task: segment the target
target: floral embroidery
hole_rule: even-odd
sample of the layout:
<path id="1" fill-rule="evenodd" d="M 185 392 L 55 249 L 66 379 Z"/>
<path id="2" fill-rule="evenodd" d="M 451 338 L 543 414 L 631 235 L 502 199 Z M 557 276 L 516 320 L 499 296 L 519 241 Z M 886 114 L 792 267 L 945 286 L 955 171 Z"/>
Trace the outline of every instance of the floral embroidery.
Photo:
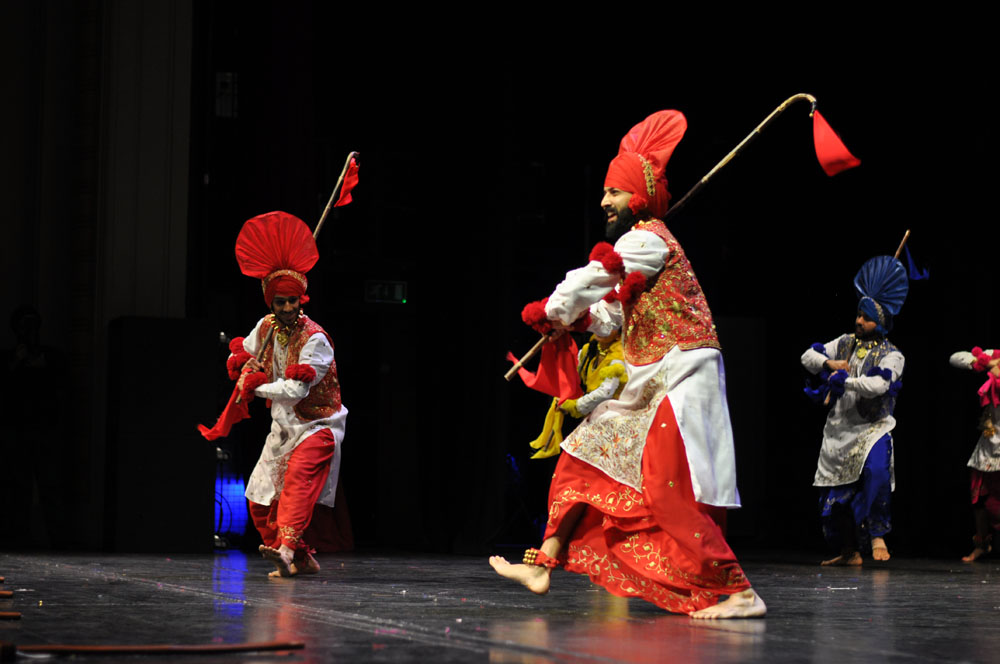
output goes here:
<path id="1" fill-rule="evenodd" d="M 608 476 L 636 490 L 641 490 L 642 483 L 641 462 L 647 435 L 660 403 L 666 394 L 665 380 L 658 374 L 644 386 L 637 408 L 611 418 L 587 420 L 571 433 L 562 444 L 563 449 L 573 456 L 605 472 Z"/>
<path id="2" fill-rule="evenodd" d="M 624 491 L 610 492 L 603 496 L 598 493 L 587 494 L 568 486 L 551 503 L 549 509 L 549 524 L 554 525 L 558 519 L 564 505 L 571 505 L 582 502 L 587 503 L 605 513 L 616 515 L 626 515 L 634 510 L 644 509 L 644 502 L 642 496 L 633 490 L 626 487 Z"/>
<path id="3" fill-rule="evenodd" d="M 306 422 L 329 417 L 341 409 L 341 394 L 335 361 L 333 362 L 323 379 L 311 388 L 307 396 L 294 405 L 294 409 L 298 418 Z M 323 328 L 303 314 L 289 333 L 289 339 L 285 365 L 298 364 L 301 351 L 310 337 L 321 332 L 333 349 L 333 342 Z M 269 344 L 266 350 L 262 362 L 266 376 L 273 376 L 272 368 L 274 344 Z M 271 313 L 265 319 L 265 324 L 261 324 L 258 337 L 261 344 L 274 318 Z M 279 375 L 284 375 L 284 367 L 279 366 L 280 371 Z"/>

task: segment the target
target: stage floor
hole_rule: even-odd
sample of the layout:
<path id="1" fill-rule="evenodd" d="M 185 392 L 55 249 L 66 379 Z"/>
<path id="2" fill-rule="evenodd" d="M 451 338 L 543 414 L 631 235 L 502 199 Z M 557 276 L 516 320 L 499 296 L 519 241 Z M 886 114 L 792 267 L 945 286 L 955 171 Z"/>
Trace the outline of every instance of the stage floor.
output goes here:
<path id="1" fill-rule="evenodd" d="M 765 619 L 709 622 L 666 613 L 645 602 L 614 597 L 580 576 L 556 570 L 551 593 L 541 598 L 494 574 L 484 558 L 370 553 L 320 555 L 323 570 L 316 576 L 293 579 L 269 579 L 267 562 L 239 551 L 213 555 L 162 555 L 0 554 L 1 588 L 14 591 L 13 599 L 0 599 L 0 611 L 20 611 L 20 621 L 0 621 L 0 640 L 22 644 L 67 643 L 183 644 L 283 640 L 305 642 L 306 649 L 287 653 L 145 657 L 121 656 L 109 661 L 258 662 L 567 662 L 800 662 L 997 661 L 1000 656 L 1000 558 L 976 564 L 926 559 L 895 559 L 884 565 L 850 569 L 820 568 L 814 560 L 782 554 L 744 556 L 744 569 L 770 609 Z M 109 660 L 87 655 L 74 661 Z"/>

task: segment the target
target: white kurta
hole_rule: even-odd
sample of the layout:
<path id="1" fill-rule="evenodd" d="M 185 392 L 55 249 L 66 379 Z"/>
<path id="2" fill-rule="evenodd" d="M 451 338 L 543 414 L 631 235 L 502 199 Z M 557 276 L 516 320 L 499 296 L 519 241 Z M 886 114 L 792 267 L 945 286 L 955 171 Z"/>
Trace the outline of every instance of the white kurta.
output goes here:
<path id="1" fill-rule="evenodd" d="M 1000 407 L 991 407 L 991 419 L 995 426 L 994 432 L 992 436 L 981 435 L 976 445 L 967 465 L 972 468 L 985 472 L 995 472 L 1000 471 Z M 953 354 L 950 359 L 950 364 L 957 368 L 971 369 L 975 361 L 975 357 L 970 352 L 962 351 Z M 987 353 L 992 354 L 993 350 L 986 350 Z"/>
<path id="2" fill-rule="evenodd" d="M 684 444 L 695 496 L 698 502 L 721 507 L 739 507 L 733 438 L 725 390 L 725 373 L 720 351 L 713 348 L 683 350 L 675 346 L 659 362 L 638 366 L 626 362 L 628 381 L 620 397 L 602 402 L 561 444 L 564 451 L 604 472 L 615 480 L 641 491 L 641 461 L 646 439 L 660 403 L 669 397 Z M 619 302 L 608 304 L 601 299 L 618 285 L 619 277 L 605 270 L 599 261 L 592 261 L 586 266 L 570 272 L 549 298 L 546 307 L 547 317 L 569 325 L 589 309 L 591 314 L 590 332 L 605 336 L 622 325 L 623 312 Z M 637 270 L 649 279 L 658 274 L 665 266 L 669 251 L 664 241 L 651 231 L 633 230 L 620 237 L 614 250 L 623 257 L 626 274 Z"/>
<path id="3" fill-rule="evenodd" d="M 330 417 L 307 421 L 300 420 L 293 407 L 308 394 L 310 388 L 322 380 L 333 363 L 335 353 L 323 333 L 316 333 L 307 340 L 299 355 L 298 364 L 309 364 L 317 373 L 311 383 L 283 378 L 287 364 L 287 348 L 274 340 L 271 382 L 259 386 L 254 392 L 257 397 L 271 400 L 272 425 L 261 454 L 248 482 L 245 497 L 254 503 L 268 505 L 280 494 L 289 457 L 296 447 L 307 438 L 323 429 L 330 429 L 336 443 L 327 481 L 317 503 L 333 507 L 341 457 L 341 446 L 345 433 L 347 409 L 343 406 Z M 258 334 L 264 318 L 244 340 L 244 349 L 254 357 L 259 350 Z"/>
<path id="4" fill-rule="evenodd" d="M 849 484 L 859 479 L 869 453 L 880 438 L 894 429 L 896 421 L 891 414 L 872 422 L 865 419 L 857 409 L 859 399 L 880 397 L 888 391 L 891 382 L 880 376 L 869 376 L 859 375 L 864 361 L 852 352 L 848 358 L 849 368 L 844 394 L 838 399 L 828 416 L 823 431 L 823 440 L 813 486 L 823 487 Z M 826 359 L 837 359 L 836 351 L 840 339 L 851 335 L 844 335 L 825 344 L 826 356 L 811 348 L 807 349 L 800 359 L 803 365 L 811 374 L 819 374 Z M 891 371 L 892 382 L 898 381 L 904 369 L 904 357 L 900 352 L 894 351 L 884 355 L 877 367 Z M 890 460 L 890 483 L 894 491 L 894 450 Z"/>

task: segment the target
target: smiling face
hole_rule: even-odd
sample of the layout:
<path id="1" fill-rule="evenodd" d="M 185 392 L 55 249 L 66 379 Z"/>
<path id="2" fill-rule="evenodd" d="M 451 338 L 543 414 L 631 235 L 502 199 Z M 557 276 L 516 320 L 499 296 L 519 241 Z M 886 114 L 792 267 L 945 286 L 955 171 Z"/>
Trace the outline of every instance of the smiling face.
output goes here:
<path id="1" fill-rule="evenodd" d="M 617 240 L 636 223 L 636 219 L 628 205 L 633 194 L 614 187 L 605 187 L 601 205 L 605 212 L 607 219 L 605 231 L 607 239 L 611 241 Z"/>
<path id="2" fill-rule="evenodd" d="M 298 296 L 276 296 L 272 299 L 271 308 L 272 312 L 281 324 L 287 327 L 291 327 L 299 317 L 300 313 L 300 300 Z"/>

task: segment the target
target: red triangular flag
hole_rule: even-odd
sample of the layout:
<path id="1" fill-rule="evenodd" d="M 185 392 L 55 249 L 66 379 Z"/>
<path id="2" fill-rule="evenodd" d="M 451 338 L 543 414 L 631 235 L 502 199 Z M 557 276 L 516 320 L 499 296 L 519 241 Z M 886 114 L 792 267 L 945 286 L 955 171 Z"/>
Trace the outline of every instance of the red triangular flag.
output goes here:
<path id="1" fill-rule="evenodd" d="M 570 335 L 565 334 L 556 341 L 543 344 L 538 370 L 534 374 L 522 367 L 518 369 L 518 373 L 526 386 L 564 401 L 571 398 L 575 399 L 583 395 L 577 365 L 578 348 Z M 507 359 L 516 363 L 518 359 L 508 352 Z"/>
<path id="2" fill-rule="evenodd" d="M 814 143 L 818 160 L 825 173 L 829 176 L 833 176 L 841 172 L 860 165 L 861 161 L 852 155 L 836 133 L 818 111 L 814 111 L 813 116 Z"/>
<path id="3" fill-rule="evenodd" d="M 358 173 L 359 169 L 354 158 L 352 157 L 347 171 L 344 178 L 338 199 L 334 206 L 335 207 L 343 206 L 352 202 L 351 190 L 356 186 L 359 180 Z"/>
<path id="4" fill-rule="evenodd" d="M 218 419 L 217 423 L 210 429 L 201 424 L 197 425 L 199 432 L 208 440 L 213 440 L 227 436 L 234 424 L 250 417 L 246 400 L 236 404 L 236 399 L 239 393 L 238 387 L 233 392 L 228 403 L 223 412 Z"/>

